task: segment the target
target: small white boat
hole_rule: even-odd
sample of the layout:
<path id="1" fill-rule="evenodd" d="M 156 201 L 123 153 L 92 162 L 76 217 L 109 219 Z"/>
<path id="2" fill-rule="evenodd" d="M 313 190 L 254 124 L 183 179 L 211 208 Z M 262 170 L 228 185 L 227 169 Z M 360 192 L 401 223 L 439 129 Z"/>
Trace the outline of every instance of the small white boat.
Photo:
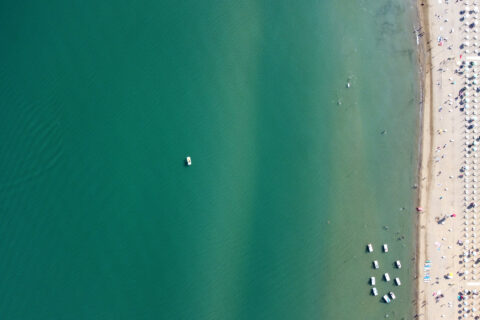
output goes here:
<path id="1" fill-rule="evenodd" d="M 379 264 L 377 260 L 374 260 L 373 263 L 374 268 L 377 269 L 379 268 Z"/>
<path id="2" fill-rule="evenodd" d="M 396 298 L 395 294 L 393 292 L 389 292 L 389 294 L 392 300 L 395 300 Z"/>
<path id="3" fill-rule="evenodd" d="M 401 268 L 401 264 L 400 260 L 397 260 L 395 263 L 396 266 L 399 270 Z"/>
<path id="4" fill-rule="evenodd" d="M 367 246 L 368 252 L 373 252 L 373 247 L 371 243 L 370 242 Z"/>
<path id="5" fill-rule="evenodd" d="M 376 287 L 372 288 L 372 294 L 375 296 L 379 295 L 378 294 L 378 292 L 376 288 L 374 288 Z"/>
<path id="6" fill-rule="evenodd" d="M 191 166 L 192 163 L 191 158 L 190 156 L 187 156 L 185 161 L 186 161 L 187 166 Z"/>
<path id="7" fill-rule="evenodd" d="M 390 281 L 390 278 L 388 273 L 385 273 L 384 275 L 385 281 L 388 281 L 386 282 Z"/>
<path id="8" fill-rule="evenodd" d="M 390 303 L 391 302 L 390 298 L 386 295 L 385 296 L 384 294 L 383 299 L 386 303 Z"/>
<path id="9" fill-rule="evenodd" d="M 376 284 L 376 280 L 375 277 L 371 277 L 370 280 L 371 285 L 374 286 Z"/>
<path id="10" fill-rule="evenodd" d="M 397 286 L 400 286 L 401 284 L 401 282 L 399 278 L 397 276 L 397 279 L 396 277 L 394 281 Z"/>
<path id="11" fill-rule="evenodd" d="M 387 244 L 383 244 L 383 250 L 384 252 L 388 252 L 388 245 Z"/>

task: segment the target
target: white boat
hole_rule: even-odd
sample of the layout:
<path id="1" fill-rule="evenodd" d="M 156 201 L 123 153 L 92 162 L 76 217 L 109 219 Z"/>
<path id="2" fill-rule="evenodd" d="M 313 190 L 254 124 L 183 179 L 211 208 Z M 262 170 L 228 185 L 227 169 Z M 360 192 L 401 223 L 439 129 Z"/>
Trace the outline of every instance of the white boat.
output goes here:
<path id="1" fill-rule="evenodd" d="M 367 246 L 368 252 L 373 252 L 373 247 L 371 243 L 370 242 Z"/>
<path id="2" fill-rule="evenodd" d="M 371 277 L 370 280 L 371 285 L 374 286 L 376 284 L 376 280 L 375 277 Z"/>
<path id="3" fill-rule="evenodd" d="M 385 281 L 390 281 L 390 278 L 388 273 L 385 273 L 384 275 Z"/>
<path id="4" fill-rule="evenodd" d="M 397 286 L 400 286 L 401 284 L 401 282 L 399 278 L 397 276 L 397 279 L 396 277 L 394 281 Z"/>
<path id="5" fill-rule="evenodd" d="M 186 162 L 187 166 L 191 166 L 192 163 L 191 158 L 192 157 L 188 156 L 186 158 Z"/>
<path id="6" fill-rule="evenodd" d="M 384 252 L 388 252 L 388 245 L 387 244 L 383 244 L 383 250 Z"/>
<path id="7" fill-rule="evenodd" d="M 374 260 L 373 263 L 374 268 L 377 269 L 379 268 L 379 264 L 377 260 Z"/>
<path id="8" fill-rule="evenodd" d="M 401 264 L 400 260 L 397 260 L 395 263 L 397 268 L 400 269 L 401 268 Z"/>
<path id="9" fill-rule="evenodd" d="M 396 298 L 395 294 L 393 292 L 389 292 L 389 294 L 392 300 L 395 300 Z"/>
<path id="10" fill-rule="evenodd" d="M 391 302 L 390 298 L 386 295 L 385 296 L 384 294 L 383 299 L 386 303 L 390 303 Z"/>
<path id="11" fill-rule="evenodd" d="M 375 296 L 379 295 L 378 294 L 378 292 L 376 288 L 374 288 L 376 287 L 372 288 L 372 294 Z"/>

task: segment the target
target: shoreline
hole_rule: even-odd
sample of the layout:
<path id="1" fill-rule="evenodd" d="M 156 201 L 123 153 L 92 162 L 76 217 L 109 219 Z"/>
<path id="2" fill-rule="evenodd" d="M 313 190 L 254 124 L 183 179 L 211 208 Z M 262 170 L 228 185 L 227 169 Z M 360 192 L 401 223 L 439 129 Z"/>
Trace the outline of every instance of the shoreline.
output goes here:
<path id="1" fill-rule="evenodd" d="M 432 86 L 433 80 L 431 74 L 431 61 L 429 15 L 429 4 L 428 0 L 424 1 L 420 0 L 416 2 L 416 7 L 420 31 L 424 33 L 419 42 L 417 51 L 417 55 L 419 71 L 419 80 L 421 105 L 419 118 L 419 148 L 417 178 L 417 190 L 416 205 L 419 207 L 426 207 L 429 190 L 429 177 L 431 173 L 430 156 L 431 143 L 433 136 L 433 131 L 432 106 L 431 102 L 432 96 Z M 415 313 L 414 317 L 420 317 L 425 314 L 423 306 L 426 297 L 424 283 L 422 280 L 422 261 L 425 261 L 426 256 L 426 231 L 425 227 L 426 213 L 421 213 L 415 212 L 415 259 L 414 284 L 414 306 Z"/>

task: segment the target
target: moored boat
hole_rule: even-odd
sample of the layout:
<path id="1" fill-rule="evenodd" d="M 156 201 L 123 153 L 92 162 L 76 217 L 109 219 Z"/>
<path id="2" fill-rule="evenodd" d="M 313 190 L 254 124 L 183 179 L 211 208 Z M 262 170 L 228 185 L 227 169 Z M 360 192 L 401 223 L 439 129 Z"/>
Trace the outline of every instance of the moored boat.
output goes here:
<path id="1" fill-rule="evenodd" d="M 387 244 L 383 244 L 383 250 L 384 252 L 388 252 L 388 245 Z"/>
<path id="2" fill-rule="evenodd" d="M 390 303 L 391 301 L 389 297 L 387 296 L 389 295 L 385 295 L 384 294 L 383 299 L 386 303 Z"/>
<path id="3" fill-rule="evenodd" d="M 371 243 L 370 242 L 367 246 L 368 253 L 369 252 L 373 252 L 373 247 Z"/>
<path id="4" fill-rule="evenodd" d="M 376 280 L 375 277 L 371 277 L 370 280 L 371 285 L 374 286 L 376 284 Z"/>
<path id="5" fill-rule="evenodd" d="M 377 269 L 379 268 L 379 264 L 377 260 L 374 260 L 373 263 L 374 268 Z"/>
<path id="6" fill-rule="evenodd" d="M 397 260 L 395 263 L 396 266 L 399 270 L 401 268 L 401 264 L 400 260 Z"/>
<path id="7" fill-rule="evenodd" d="M 378 294 L 378 292 L 376 288 L 374 288 L 376 287 L 372 288 L 372 294 L 375 296 L 379 295 Z"/>
<path id="8" fill-rule="evenodd" d="M 386 282 L 390 281 L 390 278 L 388 273 L 385 273 L 384 275 L 385 281 L 388 281 Z"/>
<path id="9" fill-rule="evenodd" d="M 393 292 L 389 292 L 389 294 L 392 300 L 395 300 L 396 298 L 395 294 Z"/>
<path id="10" fill-rule="evenodd" d="M 397 286 L 400 286 L 401 284 L 401 282 L 399 278 L 397 276 L 394 281 Z"/>

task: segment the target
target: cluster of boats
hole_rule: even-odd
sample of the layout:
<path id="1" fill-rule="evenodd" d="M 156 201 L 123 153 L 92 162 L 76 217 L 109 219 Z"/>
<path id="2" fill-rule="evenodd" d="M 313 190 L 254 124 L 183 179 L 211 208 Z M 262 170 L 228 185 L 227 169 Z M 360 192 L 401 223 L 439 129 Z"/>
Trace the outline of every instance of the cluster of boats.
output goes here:
<path id="1" fill-rule="evenodd" d="M 397 299 L 394 293 L 390 291 L 389 293 L 384 295 L 383 298 L 384 302 L 389 303 L 393 300 Z M 370 279 L 370 284 L 375 287 L 373 287 L 371 291 L 374 296 L 378 296 L 378 291 L 376 287 L 375 288 L 376 283 L 376 279 L 372 276 Z M 400 270 L 402 266 L 400 260 L 396 260 L 395 263 L 395 267 Z M 390 276 L 388 273 L 384 273 L 383 277 L 386 282 L 390 282 Z M 375 261 L 374 259 L 373 264 L 374 269 L 379 269 L 379 263 L 376 259 Z M 401 282 L 399 278 L 397 276 L 394 280 L 395 285 L 400 286 Z M 369 252 L 373 252 L 373 247 L 371 243 L 370 242 L 367 246 L 368 253 Z M 383 247 L 383 252 L 387 253 L 388 251 L 388 246 L 387 244 L 383 244 L 382 249 Z"/>

